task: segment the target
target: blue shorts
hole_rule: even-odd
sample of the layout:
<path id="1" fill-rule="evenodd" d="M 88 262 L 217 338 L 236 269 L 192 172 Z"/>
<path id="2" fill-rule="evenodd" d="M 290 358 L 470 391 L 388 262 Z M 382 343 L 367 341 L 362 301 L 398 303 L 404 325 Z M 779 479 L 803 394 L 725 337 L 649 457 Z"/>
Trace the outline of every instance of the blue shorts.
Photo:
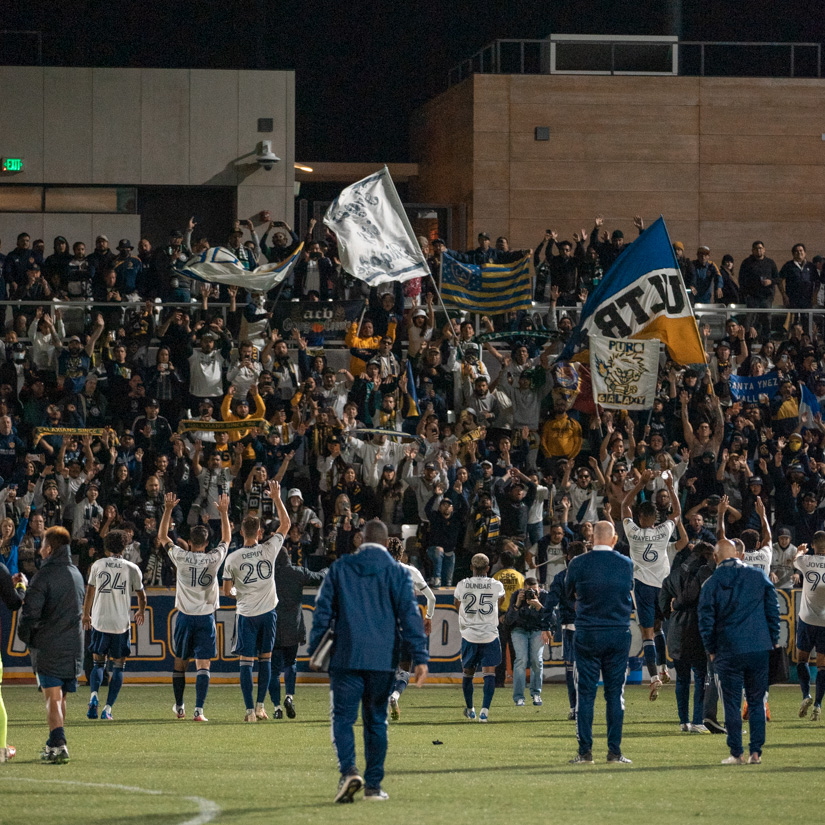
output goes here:
<path id="1" fill-rule="evenodd" d="M 274 610 L 269 612 L 250 617 L 237 614 L 234 643 L 232 652 L 236 655 L 247 658 L 255 658 L 259 653 L 268 654 L 272 652 L 274 644 L 276 631 L 276 613 Z"/>
<path id="2" fill-rule="evenodd" d="M 501 663 L 502 659 L 501 647 L 499 638 L 487 643 L 472 643 L 462 638 L 461 649 L 461 659 L 463 668 L 476 670 L 479 667 L 493 667 L 497 666 Z"/>
<path id="3" fill-rule="evenodd" d="M 58 687 L 62 689 L 63 694 L 76 692 L 78 685 L 77 678 L 65 679 L 58 677 L 37 673 L 37 679 L 39 686 L 43 689 L 54 688 Z"/>
<path id="4" fill-rule="evenodd" d="M 107 656 L 113 659 L 121 659 L 129 656 L 131 652 L 131 634 L 130 629 L 121 633 L 109 633 L 92 628 L 90 634 L 89 651 L 93 654 Z"/>
<path id="5" fill-rule="evenodd" d="M 563 659 L 565 663 L 571 664 L 575 662 L 575 630 L 563 629 L 562 632 L 562 637 Z"/>
<path id="6" fill-rule="evenodd" d="M 636 608 L 636 618 L 640 627 L 647 628 L 653 628 L 657 617 L 661 615 L 659 610 L 658 599 L 660 588 L 651 586 L 634 578 L 634 593 Z"/>
<path id="7" fill-rule="evenodd" d="M 814 649 L 819 654 L 825 654 L 825 627 L 808 624 L 802 620 L 797 618 L 796 648 L 807 653 Z"/>
<path id="8" fill-rule="evenodd" d="M 193 659 L 214 659 L 217 655 L 217 636 L 214 614 L 198 615 L 190 615 L 178 612 L 176 618 L 173 639 L 175 656 L 180 659 L 188 660 Z"/>

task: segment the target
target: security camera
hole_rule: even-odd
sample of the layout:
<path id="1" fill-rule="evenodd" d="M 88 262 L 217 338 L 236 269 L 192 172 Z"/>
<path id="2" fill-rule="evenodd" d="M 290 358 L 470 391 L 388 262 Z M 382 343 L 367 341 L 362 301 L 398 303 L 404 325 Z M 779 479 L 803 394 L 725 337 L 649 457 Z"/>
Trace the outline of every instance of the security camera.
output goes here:
<path id="1" fill-rule="evenodd" d="M 256 157 L 256 161 L 258 165 L 267 170 L 272 169 L 275 164 L 280 162 L 280 158 L 272 151 L 272 142 L 268 140 L 261 142 L 261 146 L 259 154 Z"/>

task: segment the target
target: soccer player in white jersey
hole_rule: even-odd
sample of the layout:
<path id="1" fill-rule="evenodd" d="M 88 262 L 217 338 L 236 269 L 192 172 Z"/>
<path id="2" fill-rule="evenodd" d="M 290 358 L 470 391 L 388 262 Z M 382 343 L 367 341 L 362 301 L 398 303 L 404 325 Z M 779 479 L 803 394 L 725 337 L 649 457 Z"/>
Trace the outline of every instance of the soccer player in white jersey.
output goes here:
<path id="1" fill-rule="evenodd" d="M 825 532 L 819 531 L 813 536 L 812 547 L 814 554 L 810 554 L 805 544 L 800 545 L 794 566 L 802 578 L 802 589 L 796 634 L 797 660 L 797 671 L 803 698 L 799 713 L 800 718 L 805 717 L 812 704 L 811 721 L 821 721 L 821 702 L 825 696 Z M 815 699 L 810 697 L 810 680 L 809 661 L 810 651 L 816 649 L 816 665 L 817 669 Z"/>
<path id="2" fill-rule="evenodd" d="M 89 648 L 94 661 L 90 676 L 91 695 L 86 718 L 97 719 L 99 703 L 98 692 L 103 681 L 104 669 L 107 657 L 113 661 L 106 703 L 100 715 L 101 720 L 112 720 L 112 709 L 122 685 L 126 659 L 131 649 L 131 594 L 137 594 L 138 610 L 135 616 L 135 625 L 142 625 L 145 617 L 146 599 L 140 567 L 122 557 L 127 545 L 125 531 L 113 530 L 104 537 L 105 557 L 94 562 L 90 569 L 83 608 L 83 628 L 91 631 Z"/>
<path id="3" fill-rule="evenodd" d="M 242 522 L 243 545 L 227 557 L 223 575 L 224 595 L 231 596 L 233 588 L 237 603 L 234 653 L 240 657 L 240 684 L 245 704 L 245 723 L 268 718 L 264 705 L 271 677 L 271 662 L 276 630 L 276 607 L 278 602 L 274 574 L 275 563 L 290 527 L 291 522 L 280 494 L 280 482 L 269 481 L 269 492 L 280 522 L 278 529 L 272 537 L 262 544 L 263 531 L 259 516 L 247 515 Z M 252 672 L 256 656 L 258 660 L 257 700 L 253 706 L 253 681 Z"/>
<path id="4" fill-rule="evenodd" d="M 459 628 L 462 639 L 461 656 L 463 671 L 463 680 L 462 684 L 465 701 L 464 716 L 469 719 L 477 719 L 473 703 L 473 680 L 478 666 L 482 668 L 484 685 L 483 690 L 483 705 L 477 721 L 487 722 L 491 703 L 495 692 L 495 669 L 503 657 L 499 639 L 498 614 L 506 592 L 502 583 L 488 576 L 489 560 L 485 554 L 477 553 L 471 559 L 472 577 L 460 581 L 454 590 L 454 602 L 459 614 Z"/>
<path id="5" fill-rule="evenodd" d="M 742 560 L 745 564 L 759 569 L 770 579 L 771 575 L 772 547 L 772 536 L 764 505 L 761 499 L 758 495 L 755 499 L 754 508 L 761 520 L 761 537 L 759 532 L 753 529 L 747 529 L 742 532 L 740 538 L 733 540 L 739 550 L 745 549 L 741 556 Z M 726 539 L 724 514 L 729 507 L 729 498 L 723 495 L 718 506 L 717 536 L 721 541 Z M 771 720 L 769 704 L 769 691 L 765 691 L 764 703 L 767 722 Z M 748 720 L 748 705 L 746 700 L 743 706 L 743 719 Z"/>
<path id="6" fill-rule="evenodd" d="M 436 601 L 435 596 L 419 570 L 413 566 L 406 563 L 406 557 L 401 540 L 397 538 L 389 538 L 387 547 L 389 554 L 409 572 L 413 583 L 413 589 L 416 596 L 423 596 L 427 603 L 424 621 L 424 631 L 426 635 L 430 636 Z M 408 646 L 402 642 L 398 665 L 392 692 L 389 699 L 390 715 L 392 720 L 397 721 L 400 717 L 399 698 L 408 685 L 412 666 L 412 653 Z"/>
<path id="7" fill-rule="evenodd" d="M 171 543 L 168 535 L 172 512 L 179 501 L 172 492 L 165 496 L 163 513 L 157 537 L 177 570 L 175 607 L 177 611 L 173 638 L 175 656 L 172 680 L 175 702 L 173 712 L 180 719 L 185 718 L 184 697 L 186 669 L 194 657 L 197 669 L 196 682 L 196 705 L 193 716 L 193 721 L 208 722 L 203 712 L 210 679 L 210 661 L 217 656 L 217 640 L 215 613 L 219 606 L 218 571 L 226 556 L 231 536 L 231 529 L 228 517 L 229 497 L 222 494 L 217 505 L 221 521 L 221 541 L 214 550 L 209 550 L 209 528 L 204 525 L 197 525 L 190 530 L 189 551 Z"/>
<path id="8" fill-rule="evenodd" d="M 667 552 L 671 535 L 675 531 L 681 512 L 679 500 L 675 493 L 671 474 L 668 470 L 662 473 L 662 478 L 671 496 L 672 504 L 671 517 L 656 526 L 657 510 L 653 501 L 643 501 L 637 508 L 638 524 L 633 520 L 631 507 L 637 496 L 653 479 L 654 473 L 649 469 L 644 471 L 636 485 L 625 497 L 622 503 L 622 515 L 624 530 L 630 549 L 630 556 L 634 566 L 634 593 L 637 621 L 640 627 L 645 664 L 650 676 L 649 697 L 652 702 L 657 698 L 663 681 L 658 670 L 654 637 L 659 593 L 663 582 L 670 572 L 670 562 Z"/>

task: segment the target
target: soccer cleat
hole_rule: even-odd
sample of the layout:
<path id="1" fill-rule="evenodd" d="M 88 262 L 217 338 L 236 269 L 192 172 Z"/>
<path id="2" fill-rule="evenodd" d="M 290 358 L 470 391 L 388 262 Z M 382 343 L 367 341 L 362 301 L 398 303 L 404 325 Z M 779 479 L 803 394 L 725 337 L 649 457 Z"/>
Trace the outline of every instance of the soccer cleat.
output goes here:
<path id="1" fill-rule="evenodd" d="M 577 713 L 575 708 L 571 708 L 568 713 L 568 718 L 567 716 L 568 721 L 577 721 Z"/>
<path id="2" fill-rule="evenodd" d="M 489 710 L 486 708 L 482 708 L 478 716 L 478 721 L 484 723 L 488 721 Z"/>
<path id="3" fill-rule="evenodd" d="M 518 707 L 524 707 L 525 705 L 525 699 L 521 698 L 515 701 L 515 705 Z"/>
<path id="4" fill-rule="evenodd" d="M 263 703 L 257 703 L 255 710 L 255 715 L 258 720 L 268 720 L 268 714 L 267 714 Z"/>
<path id="5" fill-rule="evenodd" d="M 255 710 L 247 710 L 244 718 L 244 722 L 250 722 L 254 723 L 257 719 Z"/>
<path id="6" fill-rule="evenodd" d="M 102 711 L 100 716 L 101 720 L 112 721 L 113 717 L 111 709 L 107 705 Z"/>
<path id="7" fill-rule="evenodd" d="M 810 718 L 812 722 L 816 722 L 820 721 L 821 717 L 821 706 L 816 706 L 812 709 Z"/>
<path id="8" fill-rule="evenodd" d="M 761 764 L 761 755 L 755 752 L 751 753 L 747 761 L 747 764 Z"/>
<path id="9" fill-rule="evenodd" d="M 400 709 L 398 699 L 395 695 L 391 695 L 389 699 L 390 716 L 393 721 L 398 721 L 400 718 Z"/>
<path id="10" fill-rule="evenodd" d="M 690 731 L 690 725 L 686 723 L 680 723 L 680 731 L 683 732 L 689 733 Z"/>
<path id="11" fill-rule="evenodd" d="M 98 719 L 98 705 L 99 705 L 97 696 L 93 696 L 88 704 L 87 717 L 89 719 Z"/>
<path id="12" fill-rule="evenodd" d="M 540 695 L 537 694 L 533 696 L 533 705 L 536 706 L 542 706 L 543 704 L 542 699 Z"/>
<path id="13" fill-rule="evenodd" d="M 727 731 L 724 725 L 721 724 L 715 719 L 709 717 L 703 719 L 704 726 L 713 734 L 722 734 L 726 735 Z"/>
<path id="14" fill-rule="evenodd" d="M 177 704 L 174 704 L 172 709 L 174 714 L 175 714 L 176 718 L 181 719 L 185 719 L 185 706 L 183 705 L 178 706 Z"/>
<path id="15" fill-rule="evenodd" d="M 737 756 L 732 755 L 721 761 L 721 765 L 743 765 L 747 763 L 743 755 Z"/>
<path id="16" fill-rule="evenodd" d="M 291 719 L 295 718 L 296 714 L 293 700 L 291 696 L 285 696 L 284 707 L 287 717 Z"/>
<path id="17" fill-rule="evenodd" d="M 649 697 L 650 701 L 655 701 L 658 697 L 660 688 L 662 687 L 662 681 L 658 675 L 651 678 L 649 686 Z"/>
<path id="18" fill-rule="evenodd" d="M 50 746 L 45 745 L 41 751 L 40 756 L 41 762 L 48 763 L 54 763 L 54 753 L 57 749 Z"/>
<path id="19" fill-rule="evenodd" d="M 366 788 L 364 792 L 364 799 L 367 801 L 386 801 L 389 799 L 389 795 L 379 787 L 377 788 Z"/>
<path id="20" fill-rule="evenodd" d="M 710 734 L 710 730 L 703 724 L 688 724 L 688 731 L 691 733 L 706 734 Z"/>
<path id="21" fill-rule="evenodd" d="M 363 786 L 363 779 L 356 772 L 348 774 L 342 776 L 339 782 L 338 789 L 334 801 L 336 803 L 352 803 L 354 800 L 354 796 Z"/>
<path id="22" fill-rule="evenodd" d="M 804 718 L 808 713 L 809 708 L 813 705 L 813 699 L 811 696 L 807 696 L 801 703 L 798 715 L 799 715 L 799 718 Z"/>
<path id="23" fill-rule="evenodd" d="M 69 753 L 66 744 L 63 744 L 52 748 L 52 757 L 50 761 L 55 764 L 64 764 L 70 761 Z"/>
<path id="24" fill-rule="evenodd" d="M 208 720 L 203 713 L 202 709 L 196 709 L 193 715 L 193 721 L 198 722 L 208 722 Z"/>
<path id="25" fill-rule="evenodd" d="M 749 720 L 749 710 L 747 701 L 745 701 L 743 707 L 742 714 L 742 718 L 745 722 Z"/>
<path id="26" fill-rule="evenodd" d="M 16 748 L 12 746 L 8 746 L 4 748 L 0 748 L 0 764 L 5 763 L 13 759 L 16 754 Z"/>
<path id="27" fill-rule="evenodd" d="M 569 760 L 569 764 L 574 765 L 579 765 L 586 764 L 590 765 L 594 764 L 593 757 L 591 751 L 584 754 L 577 753 L 573 759 Z"/>
<path id="28" fill-rule="evenodd" d="M 283 709 L 279 706 L 274 709 L 273 718 L 277 720 L 283 719 L 284 717 Z"/>
<path id="29" fill-rule="evenodd" d="M 607 763 L 612 764 L 632 764 L 632 760 L 626 757 L 621 754 L 617 754 L 610 752 L 607 755 Z"/>
<path id="30" fill-rule="evenodd" d="M 660 679 L 663 684 L 667 684 L 672 682 L 672 678 L 669 672 L 669 669 L 664 666 L 659 675 Z"/>
<path id="31" fill-rule="evenodd" d="M 476 713 L 474 708 L 465 708 L 463 714 L 467 719 L 474 720 L 476 719 Z"/>

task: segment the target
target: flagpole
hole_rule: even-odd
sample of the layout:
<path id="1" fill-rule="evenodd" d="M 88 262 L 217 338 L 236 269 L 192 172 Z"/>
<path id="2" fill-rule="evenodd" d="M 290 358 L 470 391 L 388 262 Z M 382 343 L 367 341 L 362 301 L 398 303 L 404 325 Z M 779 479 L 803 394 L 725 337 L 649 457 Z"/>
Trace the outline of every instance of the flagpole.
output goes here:
<path id="1" fill-rule="evenodd" d="M 436 283 L 434 278 L 431 277 L 434 289 L 438 298 L 440 306 L 446 317 L 446 321 L 450 326 L 450 330 L 455 338 L 457 348 L 463 357 L 464 353 L 460 338 L 460 330 L 458 335 L 455 334 L 451 322 L 450 316 L 444 303 L 440 288 Z M 479 354 L 479 360 L 481 360 L 481 356 Z"/>

